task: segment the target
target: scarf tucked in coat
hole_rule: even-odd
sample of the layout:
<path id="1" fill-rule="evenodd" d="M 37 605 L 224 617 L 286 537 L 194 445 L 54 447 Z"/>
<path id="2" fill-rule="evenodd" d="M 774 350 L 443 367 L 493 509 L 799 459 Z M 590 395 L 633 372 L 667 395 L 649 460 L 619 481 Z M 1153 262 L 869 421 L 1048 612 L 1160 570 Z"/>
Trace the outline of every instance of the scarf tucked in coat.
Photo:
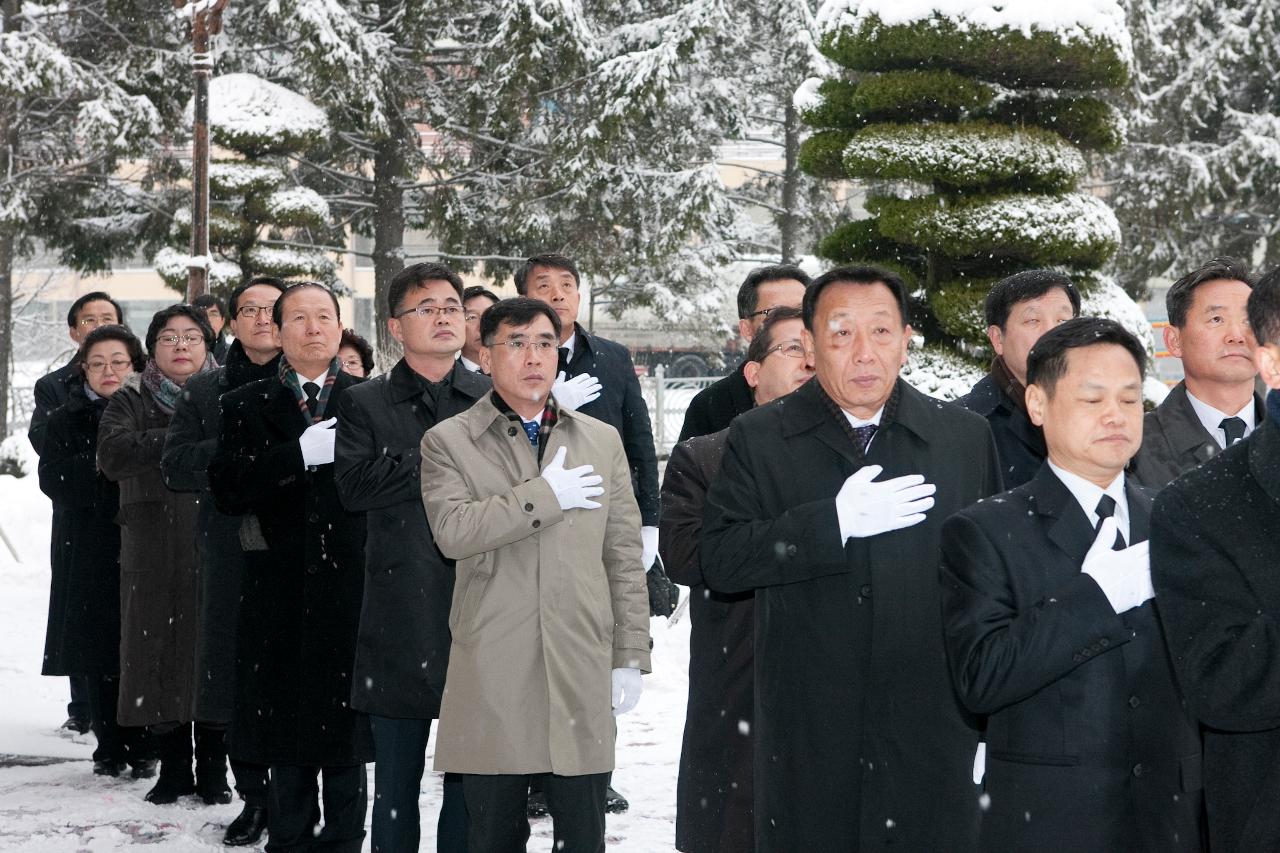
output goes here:
<path id="1" fill-rule="evenodd" d="M 176 404 L 177 399 L 182 390 L 182 386 L 169 379 L 160 369 L 154 358 L 149 358 L 143 371 L 141 379 L 142 383 L 151 393 L 162 411 L 168 415 L 172 415 Z M 195 375 L 217 368 L 217 363 L 212 354 L 207 352 L 205 360 Z"/>
<path id="2" fill-rule="evenodd" d="M 341 363 L 336 356 L 330 362 L 325 382 L 318 395 L 318 401 L 314 417 L 309 413 L 306 396 L 296 371 L 290 364 L 282 354 L 279 361 L 279 380 L 293 392 L 298 402 L 300 413 L 306 423 L 310 425 L 321 422 L 324 418 L 332 387 L 341 368 Z"/>

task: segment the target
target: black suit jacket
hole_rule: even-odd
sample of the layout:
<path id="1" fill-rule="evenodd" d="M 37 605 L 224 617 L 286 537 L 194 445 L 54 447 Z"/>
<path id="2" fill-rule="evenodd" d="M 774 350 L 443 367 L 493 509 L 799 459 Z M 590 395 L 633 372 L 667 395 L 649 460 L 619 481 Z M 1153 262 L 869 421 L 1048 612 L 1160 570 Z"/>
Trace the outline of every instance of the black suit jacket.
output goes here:
<path id="1" fill-rule="evenodd" d="M 1097 583 L 1080 569 L 1095 536 L 1084 510 L 1046 463 L 1030 483 L 962 511 L 946 521 L 942 536 L 943 615 L 947 649 L 956 688 L 969 710 L 988 715 L 986 789 L 991 801 L 982 823 L 982 851 L 1069 850 L 1076 853 L 1201 851 L 1202 811 L 1199 735 L 1176 688 L 1155 607 L 1150 603 L 1117 615 Z M 1147 540 L 1152 494 L 1131 482 L 1127 484 L 1131 543 Z"/>
<path id="2" fill-rule="evenodd" d="M 1169 393 L 1160 405 L 1144 416 L 1144 430 L 1141 448 L 1130 464 L 1130 472 L 1142 485 L 1160 490 L 1179 476 L 1217 455 L 1222 448 L 1200 421 L 1187 396 L 1185 382 L 1179 382 Z M 1261 424 L 1266 416 L 1265 406 L 1261 397 L 1255 393 L 1255 424 Z"/>
<path id="3" fill-rule="evenodd" d="M 621 437 L 630 469 L 633 487 L 644 526 L 658 526 L 660 491 L 658 478 L 656 452 L 649 414 L 629 351 L 622 345 L 588 333 L 576 323 L 577 338 L 567 372 L 568 378 L 586 373 L 595 376 L 603 388 L 597 399 L 581 407 L 578 411 L 609 424 L 615 428 Z"/>
<path id="4" fill-rule="evenodd" d="M 680 443 L 696 436 L 708 435 L 726 429 L 736 416 L 754 407 L 754 396 L 745 378 L 745 362 L 733 372 L 705 388 L 693 397 L 687 409 L 679 437 Z"/>
<path id="5" fill-rule="evenodd" d="M 1001 488 L 995 447 L 985 420 L 957 406 L 930 398 L 899 380 L 866 457 L 825 402 L 816 379 L 793 393 L 738 416 L 731 426 L 721 470 L 708 491 L 700 560 L 709 587 L 730 593 L 755 589 L 755 821 L 757 851 L 925 850 L 964 853 L 975 845 L 979 810 L 970 775 L 980 722 L 962 709 L 951 687 L 943 648 L 937 568 L 942 519 Z M 834 499 L 848 477 L 866 464 L 883 465 L 882 479 L 917 473 L 937 485 L 936 505 L 918 526 L 842 543 Z"/>
<path id="6" fill-rule="evenodd" d="M 1003 483 L 1008 488 L 1020 486 L 1033 478 L 1045 460 L 1047 453 L 1043 434 L 999 387 L 995 379 L 989 374 L 976 384 L 969 394 L 956 400 L 958 404 L 986 418 L 991 428 L 1000 458 Z"/>
<path id="7" fill-rule="evenodd" d="M 1250 853 L 1280 849 L 1280 526 L 1280 427 L 1268 419 L 1250 436 L 1165 488 L 1155 502 L 1152 537 L 1153 580 L 1175 667 L 1193 713 L 1205 728 L 1205 794 L 1208 807 L 1210 848 L 1215 853 Z"/>
<path id="8" fill-rule="evenodd" d="M 83 386 L 83 376 L 73 361 L 69 363 L 37 380 L 33 392 L 33 409 L 28 431 L 28 437 L 38 456 L 43 451 L 49 415 L 68 401 L 73 389 Z"/>

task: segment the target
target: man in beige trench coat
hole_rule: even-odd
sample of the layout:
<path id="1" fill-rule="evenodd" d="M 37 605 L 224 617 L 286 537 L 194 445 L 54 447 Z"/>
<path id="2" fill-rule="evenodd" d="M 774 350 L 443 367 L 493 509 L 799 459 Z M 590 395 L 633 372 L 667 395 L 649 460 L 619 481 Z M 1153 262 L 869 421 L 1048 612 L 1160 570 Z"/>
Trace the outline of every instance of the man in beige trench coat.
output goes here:
<path id="1" fill-rule="evenodd" d="M 451 617 L 452 644 L 438 731 L 435 769 L 464 774 L 471 850 L 495 853 L 524 850 L 530 831 L 525 811 L 529 777 L 542 776 L 558 852 L 599 853 L 604 850 L 604 791 L 614 763 L 614 716 L 632 709 L 641 694 L 641 673 L 650 671 L 647 592 L 641 560 L 640 515 L 632 489 L 627 459 L 617 431 L 599 420 L 558 407 L 549 394 L 556 375 L 559 318 L 546 304 L 518 297 L 497 303 L 481 317 L 482 367 L 493 376 L 494 391 L 465 412 L 430 429 L 422 441 L 422 493 L 427 516 L 441 552 L 458 562 Z"/>

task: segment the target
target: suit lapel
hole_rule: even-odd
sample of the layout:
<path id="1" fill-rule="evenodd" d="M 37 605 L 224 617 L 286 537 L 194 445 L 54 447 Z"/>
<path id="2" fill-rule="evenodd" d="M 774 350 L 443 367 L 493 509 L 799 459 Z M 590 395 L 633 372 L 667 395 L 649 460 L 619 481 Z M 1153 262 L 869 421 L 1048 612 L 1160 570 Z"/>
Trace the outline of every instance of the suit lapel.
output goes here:
<path id="1" fill-rule="evenodd" d="M 1157 409 L 1157 417 L 1174 452 L 1180 456 L 1194 461 L 1194 465 L 1199 465 L 1216 455 L 1220 449 L 1215 439 L 1207 431 L 1197 415 L 1188 398 L 1185 383 L 1179 383 L 1170 393 L 1166 403 Z"/>
<path id="2" fill-rule="evenodd" d="M 1045 462 L 1027 487 L 1034 510 L 1046 524 L 1048 539 L 1069 558 L 1073 566 L 1079 568 L 1093 541 L 1093 531 L 1083 510 L 1068 489 Z"/>
<path id="3" fill-rule="evenodd" d="M 822 392 L 815 377 L 787 398 L 788 414 L 784 424 L 784 435 L 788 437 L 797 436 L 803 433 L 809 434 L 851 464 L 854 469 L 862 467 L 866 461 L 861 452 L 853 443 L 843 428 L 835 419 L 819 396 Z"/>
<path id="4" fill-rule="evenodd" d="M 277 379 L 272 379 L 268 398 L 264 406 L 263 413 L 264 420 L 277 432 L 291 438 L 297 438 L 306 428 L 306 422 L 293 392 Z"/>
<path id="5" fill-rule="evenodd" d="M 1125 484 L 1126 495 L 1128 503 L 1130 535 L 1127 541 L 1132 544 L 1148 540 L 1150 532 L 1150 519 L 1153 500 L 1152 493 L 1142 487 L 1132 478 L 1126 475 Z"/>

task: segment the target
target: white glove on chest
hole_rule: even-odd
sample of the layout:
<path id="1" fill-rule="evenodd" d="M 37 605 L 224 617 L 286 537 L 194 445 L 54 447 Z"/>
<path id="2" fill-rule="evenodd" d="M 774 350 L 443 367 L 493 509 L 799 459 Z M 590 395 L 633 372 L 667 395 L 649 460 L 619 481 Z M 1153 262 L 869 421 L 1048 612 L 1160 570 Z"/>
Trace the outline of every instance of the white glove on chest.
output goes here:
<path id="1" fill-rule="evenodd" d="M 926 512 L 934 506 L 935 485 L 926 482 L 922 475 L 907 475 L 880 482 L 872 482 L 884 469 L 878 465 L 866 465 L 847 478 L 836 498 L 836 507 L 842 542 L 850 538 L 864 538 L 912 526 L 924 521 Z"/>
<path id="2" fill-rule="evenodd" d="M 541 476 L 551 486 L 561 510 L 578 509 L 595 509 L 601 507 L 600 503 L 590 499 L 603 494 L 602 477 L 593 473 L 593 466 L 585 465 L 565 470 L 564 463 L 567 453 L 567 448 L 562 446 L 557 451 L 553 459 L 543 470 Z"/>
<path id="3" fill-rule="evenodd" d="M 566 380 L 566 372 L 560 371 L 552 387 L 552 394 L 559 405 L 570 410 L 576 410 L 598 398 L 602 392 L 602 387 L 597 378 L 588 374 L 582 374 Z"/>
<path id="4" fill-rule="evenodd" d="M 317 466 L 333 463 L 336 434 L 335 427 L 338 418 L 334 417 L 312 425 L 305 430 L 298 439 L 304 463 L 308 466 Z"/>
<path id="5" fill-rule="evenodd" d="M 1118 551 L 1113 549 L 1116 540 L 1117 523 L 1114 517 L 1108 517 L 1103 520 L 1094 542 L 1084 560 L 1082 571 L 1094 579 L 1105 594 L 1114 611 L 1118 614 L 1139 606 L 1155 596 L 1150 573 L 1149 542 L 1143 541 Z"/>

